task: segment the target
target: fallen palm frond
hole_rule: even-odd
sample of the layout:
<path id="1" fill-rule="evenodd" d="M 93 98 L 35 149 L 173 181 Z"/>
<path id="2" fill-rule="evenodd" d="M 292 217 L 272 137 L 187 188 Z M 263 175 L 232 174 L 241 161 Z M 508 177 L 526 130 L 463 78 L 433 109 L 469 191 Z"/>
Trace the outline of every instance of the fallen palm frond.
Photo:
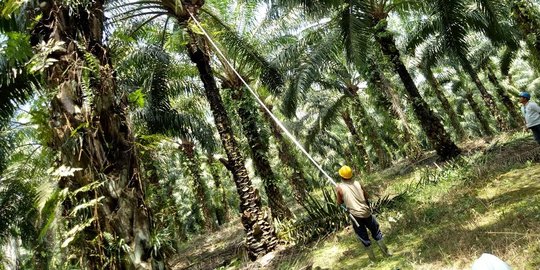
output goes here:
<path id="1" fill-rule="evenodd" d="M 338 230 L 348 223 L 346 214 L 335 202 L 335 196 L 332 190 L 328 188 L 321 188 L 322 197 L 310 194 L 303 206 L 307 213 L 298 219 L 283 222 L 277 221 L 276 224 L 278 237 L 288 242 L 301 243 L 307 243 L 324 237 L 330 233 Z"/>

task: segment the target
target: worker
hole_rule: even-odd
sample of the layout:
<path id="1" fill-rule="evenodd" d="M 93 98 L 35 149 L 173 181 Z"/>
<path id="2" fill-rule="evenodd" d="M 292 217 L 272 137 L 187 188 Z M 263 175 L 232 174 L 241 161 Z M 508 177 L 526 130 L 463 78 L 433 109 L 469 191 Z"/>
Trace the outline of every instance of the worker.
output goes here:
<path id="1" fill-rule="evenodd" d="M 537 143 L 540 143 L 540 108 L 535 102 L 531 101 L 530 102 L 531 96 L 528 92 L 520 92 L 519 95 L 519 101 L 522 105 L 521 110 L 526 122 L 526 127 L 531 130 Z"/>
<path id="2" fill-rule="evenodd" d="M 336 185 L 337 203 L 340 205 L 344 204 L 347 209 L 350 213 L 351 218 L 356 219 L 352 221 L 354 230 L 362 243 L 371 261 L 376 261 L 374 253 L 371 247 L 371 242 L 369 238 L 367 230 L 369 230 L 373 238 L 381 249 L 385 256 L 389 256 L 393 255 L 389 251 L 383 240 L 383 236 L 376 218 L 372 215 L 372 211 L 369 203 L 367 194 L 358 181 L 353 180 L 353 173 L 351 168 L 345 165 L 340 168 L 338 172 L 343 182 Z"/>

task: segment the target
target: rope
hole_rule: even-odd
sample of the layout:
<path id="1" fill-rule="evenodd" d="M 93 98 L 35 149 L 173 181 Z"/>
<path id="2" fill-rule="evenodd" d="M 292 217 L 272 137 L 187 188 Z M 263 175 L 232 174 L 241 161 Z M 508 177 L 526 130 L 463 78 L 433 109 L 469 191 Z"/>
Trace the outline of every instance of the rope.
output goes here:
<path id="1" fill-rule="evenodd" d="M 204 29 L 200 23 L 188 9 L 190 16 L 218 53 L 231 69 L 238 77 L 247 88 L 257 101 L 275 122 L 280 128 L 287 136 L 301 151 L 324 175 L 328 179 L 326 180 L 334 186 L 337 186 L 336 182 L 332 179 L 329 175 L 314 159 L 305 149 L 298 141 L 287 129 L 283 124 L 272 112 L 264 103 L 256 93 L 242 77 L 232 65 Z"/>

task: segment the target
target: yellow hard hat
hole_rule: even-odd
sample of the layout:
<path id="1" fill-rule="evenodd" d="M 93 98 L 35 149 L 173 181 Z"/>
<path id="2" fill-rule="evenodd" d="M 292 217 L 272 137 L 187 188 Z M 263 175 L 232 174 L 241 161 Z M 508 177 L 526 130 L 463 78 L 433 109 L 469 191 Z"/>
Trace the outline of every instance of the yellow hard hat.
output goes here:
<path id="1" fill-rule="evenodd" d="M 347 179 L 351 179 L 352 177 L 352 170 L 349 166 L 345 165 L 339 169 L 339 174 L 342 178 Z"/>

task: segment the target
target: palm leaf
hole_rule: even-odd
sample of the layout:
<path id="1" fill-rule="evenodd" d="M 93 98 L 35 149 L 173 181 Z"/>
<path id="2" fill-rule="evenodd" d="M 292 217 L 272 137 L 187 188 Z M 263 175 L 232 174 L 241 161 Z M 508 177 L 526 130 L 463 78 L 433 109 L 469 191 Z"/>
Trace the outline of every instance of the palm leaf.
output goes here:
<path id="1" fill-rule="evenodd" d="M 504 50 L 504 51 L 500 59 L 500 66 L 501 74 L 505 76 L 508 76 L 510 69 L 511 66 L 517 55 L 517 51 L 512 48 L 508 47 Z"/>
<path id="2" fill-rule="evenodd" d="M 369 17 L 367 12 L 357 12 L 356 9 L 364 10 L 368 9 L 367 5 L 367 1 L 359 1 L 361 2 L 354 1 L 354 4 L 350 3 L 347 7 L 343 9 L 338 19 L 338 23 L 340 27 L 343 42 L 347 55 L 347 59 L 359 66 L 365 66 L 370 39 L 370 26 L 371 20 Z"/>
<path id="3" fill-rule="evenodd" d="M 214 35 L 219 42 L 221 46 L 225 48 L 230 59 L 234 59 L 234 63 L 240 67 L 242 67 L 242 72 L 247 74 L 259 77 L 261 81 L 271 92 L 276 93 L 283 84 L 283 79 L 281 73 L 276 66 L 265 59 L 254 46 L 224 22 L 216 15 L 207 9 L 202 9 L 208 16 L 208 18 L 204 18 L 210 27 L 214 27 Z"/>
<path id="4" fill-rule="evenodd" d="M 343 95 L 337 99 L 337 100 L 326 109 L 319 114 L 315 123 L 308 131 L 308 133 L 305 139 L 306 141 L 306 147 L 309 147 L 314 141 L 316 136 L 321 132 L 329 128 L 331 124 L 336 122 L 335 119 L 338 118 L 338 114 L 347 103 L 350 98 L 346 95 Z"/>

